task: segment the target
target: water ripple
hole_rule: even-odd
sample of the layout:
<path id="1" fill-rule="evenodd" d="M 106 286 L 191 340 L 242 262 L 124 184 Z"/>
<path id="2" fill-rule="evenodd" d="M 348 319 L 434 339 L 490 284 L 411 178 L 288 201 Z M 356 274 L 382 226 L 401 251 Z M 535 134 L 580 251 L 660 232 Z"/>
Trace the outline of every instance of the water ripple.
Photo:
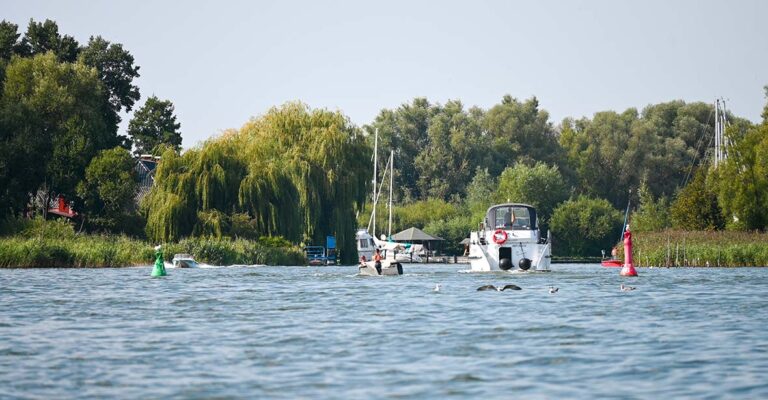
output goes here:
<path id="1" fill-rule="evenodd" d="M 354 267 L 248 267 L 172 270 L 166 279 L 150 279 L 150 268 L 0 270 L 0 398 L 446 398 L 584 398 L 607 397 L 640 398 L 768 398 L 768 297 L 768 269 L 643 269 L 631 283 L 638 290 L 620 293 L 618 271 L 583 265 L 557 265 L 548 274 L 460 274 L 463 265 L 406 265 L 407 274 L 400 277 L 356 277 Z M 522 291 L 476 292 L 480 285 L 521 285 Z M 548 286 L 559 286 L 559 293 L 548 294 Z M 440 292 L 432 291 L 436 283 L 443 285 Z"/>

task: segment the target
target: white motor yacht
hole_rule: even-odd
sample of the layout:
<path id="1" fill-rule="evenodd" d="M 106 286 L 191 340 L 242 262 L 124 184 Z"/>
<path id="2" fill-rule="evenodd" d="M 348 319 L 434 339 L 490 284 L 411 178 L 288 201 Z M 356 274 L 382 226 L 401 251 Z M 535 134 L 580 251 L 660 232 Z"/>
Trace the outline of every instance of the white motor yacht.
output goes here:
<path id="1" fill-rule="evenodd" d="M 524 204 L 506 203 L 492 206 L 487 210 L 486 216 L 478 231 L 471 232 L 469 258 L 472 272 L 503 271 L 549 271 L 551 256 L 551 244 L 549 238 L 541 238 L 534 207 Z"/>

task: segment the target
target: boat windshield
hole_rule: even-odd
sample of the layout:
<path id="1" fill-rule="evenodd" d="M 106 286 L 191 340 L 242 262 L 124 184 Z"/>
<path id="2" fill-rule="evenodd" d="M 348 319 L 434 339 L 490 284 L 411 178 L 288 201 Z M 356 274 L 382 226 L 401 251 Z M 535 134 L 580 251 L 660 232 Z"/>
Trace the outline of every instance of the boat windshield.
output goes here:
<path id="1" fill-rule="evenodd" d="M 490 211 L 489 216 L 493 224 L 496 229 L 521 230 L 527 230 L 536 229 L 533 225 L 531 212 L 528 207 L 520 206 L 501 206 Z"/>

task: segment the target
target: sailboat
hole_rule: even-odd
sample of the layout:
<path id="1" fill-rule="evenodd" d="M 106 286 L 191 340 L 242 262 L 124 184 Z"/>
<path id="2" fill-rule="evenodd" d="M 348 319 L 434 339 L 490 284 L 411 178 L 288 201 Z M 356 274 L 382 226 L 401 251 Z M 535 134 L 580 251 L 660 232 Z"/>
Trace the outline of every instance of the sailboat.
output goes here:
<path id="1" fill-rule="evenodd" d="M 609 259 L 605 257 L 605 252 L 603 249 L 603 256 L 600 264 L 604 267 L 622 267 L 624 264 L 623 260 L 616 259 L 617 252 L 617 248 L 618 247 L 614 246 L 611 251 L 611 255 Z M 622 230 L 618 244 L 623 241 L 624 233 L 626 229 L 628 220 L 628 215 L 630 207 L 630 199 L 628 199 L 628 203 L 627 208 L 625 214 L 625 218 L 622 226 Z M 630 191 L 630 198 L 631 196 L 631 189 Z"/>
<path id="2" fill-rule="evenodd" d="M 374 150 L 373 210 L 369 222 L 369 227 L 372 227 L 373 235 L 369 234 L 368 229 L 358 229 L 356 236 L 358 249 L 358 253 L 361 257 L 361 262 L 359 266 L 359 274 L 366 276 L 401 275 L 403 274 L 402 264 L 396 259 L 397 252 L 404 251 L 405 247 L 402 244 L 379 239 L 375 237 L 376 227 L 376 210 L 381 190 L 380 186 L 377 191 L 378 155 L 378 132 L 376 132 Z M 388 232 L 391 237 L 392 211 L 393 165 L 393 151 L 391 151 L 389 159 L 385 168 L 385 173 L 382 179 L 382 186 L 386 174 L 386 170 L 389 169 L 390 178 L 389 197 L 389 223 Z M 382 255 L 381 266 L 377 269 L 373 260 L 373 256 L 377 248 Z"/>

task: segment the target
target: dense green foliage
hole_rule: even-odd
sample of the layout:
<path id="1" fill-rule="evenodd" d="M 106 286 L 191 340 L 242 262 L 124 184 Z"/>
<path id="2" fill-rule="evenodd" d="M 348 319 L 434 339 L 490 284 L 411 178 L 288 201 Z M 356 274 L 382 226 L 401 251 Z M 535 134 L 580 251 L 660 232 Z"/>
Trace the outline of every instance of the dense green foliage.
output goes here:
<path id="1" fill-rule="evenodd" d="M 646 180 L 643 180 L 638 191 L 639 197 L 639 204 L 636 208 L 636 211 L 632 214 L 631 225 L 633 232 L 643 232 L 664 230 L 670 227 L 670 213 L 668 201 L 666 197 L 655 198 L 648 187 Z"/>
<path id="2" fill-rule="evenodd" d="M 495 175 L 519 161 L 529 164 L 537 162 L 543 162 L 551 165 L 559 163 L 561 159 L 561 149 L 558 145 L 556 132 L 549 120 L 549 114 L 539 108 L 538 100 L 534 97 L 522 102 L 506 94 L 502 99 L 501 103 L 492 107 L 485 116 L 484 126 L 487 130 L 489 143 L 483 153 L 489 155 L 484 164 Z"/>
<path id="3" fill-rule="evenodd" d="M 554 255 L 585 256 L 595 256 L 600 254 L 600 249 L 608 252 L 614 246 L 621 231 L 623 220 L 622 213 L 614 208 L 607 200 L 587 198 L 582 196 L 574 200 L 569 200 L 557 207 L 552 217 L 551 228 L 554 238 L 554 243 L 552 249 Z"/>
<path id="4" fill-rule="evenodd" d="M 622 214 L 630 199 L 632 227 L 639 232 L 662 230 L 673 225 L 681 229 L 722 229 L 725 223 L 732 229 L 765 229 L 765 202 L 768 196 L 762 165 L 765 154 L 762 129 L 729 114 L 730 158 L 718 171 L 711 167 L 709 150 L 714 132 L 713 110 L 710 104 L 676 101 L 648 106 L 641 113 L 633 108 L 620 113 L 610 111 L 597 113 L 592 119 L 566 120 L 557 128 L 552 128 L 535 99 L 520 102 L 508 96 L 488 111 L 476 108 L 465 111 L 460 102 L 452 101 L 443 106 L 419 98 L 394 110 L 383 110 L 367 131 L 378 130 L 380 153 L 385 155 L 391 147 L 395 152 L 394 233 L 414 225 L 452 241 L 462 239 L 449 232 L 474 229 L 490 204 L 507 201 L 531 203 L 538 208 L 546 229 L 553 210 L 566 199 L 586 195 L 594 199 L 606 199 Z M 438 197 L 462 212 L 446 218 L 439 204 L 429 203 Z M 386 209 L 381 198 L 377 221 L 378 233 L 386 224 Z M 404 214 L 414 214 L 414 207 L 423 218 L 398 218 Z M 366 226 L 370 210 L 359 217 L 360 226 Z M 389 183 L 385 181 L 383 192 L 387 194 Z M 614 232 L 605 238 L 614 241 Z M 420 151 L 411 146 L 416 143 L 421 147 Z"/>
<path id="5" fill-rule="evenodd" d="M 710 171 L 711 175 L 708 180 L 709 186 L 717 195 L 717 199 L 725 217 L 726 223 L 730 228 L 738 230 L 764 230 L 768 224 L 768 122 L 761 125 L 749 128 L 740 138 L 738 126 L 728 132 L 733 143 L 728 159 L 719 167 Z"/>
<path id="6" fill-rule="evenodd" d="M 179 131 L 180 125 L 176 120 L 173 104 L 167 100 L 163 101 L 154 96 L 150 96 L 141 108 L 137 110 L 129 124 L 128 131 L 129 135 L 133 138 L 136 154 L 156 154 L 161 147 L 169 147 L 178 152 L 181 148 L 182 138 Z"/>
<path id="7" fill-rule="evenodd" d="M 120 146 L 112 149 L 102 151 L 92 159 L 86 170 L 85 178 L 78 186 L 78 194 L 83 200 L 83 209 L 87 214 L 90 229 L 94 229 L 111 232 L 136 233 L 136 228 L 133 206 L 137 189 L 137 184 L 133 173 L 135 162 L 128 151 Z"/>
<path id="8" fill-rule="evenodd" d="M 548 118 L 548 112 L 540 110 L 536 97 L 523 102 L 506 95 L 499 104 L 486 111 L 476 107 L 466 110 L 460 101 L 449 101 L 445 105 L 433 104 L 422 98 L 417 98 L 395 110 L 383 110 L 367 129 L 371 147 L 375 130 L 379 132 L 379 149 L 382 154 L 395 153 L 395 197 L 406 202 L 436 198 L 455 201 L 466 196 L 466 189 L 478 169 L 487 169 L 492 176 L 497 177 L 503 170 L 519 161 L 532 165 L 539 161 L 552 165 L 558 164 L 561 157 L 556 132 Z"/>
<path id="9" fill-rule="evenodd" d="M 706 184 L 706 170 L 702 168 L 696 174 L 694 178 L 688 185 L 681 189 L 670 209 L 670 214 L 674 228 L 689 231 L 716 230 L 722 230 L 725 226 L 725 221 L 718 203 L 717 196 Z M 653 231 L 661 231 L 664 229 L 653 229 Z"/>
<path id="10" fill-rule="evenodd" d="M 663 196 L 671 197 L 684 182 L 692 166 L 697 167 L 705 161 L 705 152 L 713 134 L 712 106 L 704 103 L 685 103 L 680 100 L 646 107 L 640 115 L 634 108 L 620 114 L 612 111 L 596 113 L 592 120 L 582 119 L 577 121 L 565 120 L 561 129 L 560 142 L 566 152 L 570 167 L 574 169 L 578 178 L 577 187 L 581 193 L 607 199 L 616 207 L 626 206 L 629 189 L 637 188 L 642 180 L 646 178 L 650 193 L 657 197 Z"/>
<path id="11" fill-rule="evenodd" d="M 100 98 L 102 88 L 95 71 L 81 64 L 59 63 L 51 52 L 28 58 L 13 58 L 7 67 L 0 106 L 0 129 L 3 133 L 2 150 L 4 156 L 2 180 L 3 196 L 13 208 L 20 209 L 25 205 L 29 194 L 41 187 L 56 193 L 74 196 L 76 186 L 82 179 L 89 161 L 99 150 L 117 145 L 116 136 L 108 134 L 104 121 L 99 114 L 101 106 Z"/>
<path id="12" fill-rule="evenodd" d="M 529 204 L 537 209 L 540 224 L 546 227 L 555 207 L 568 198 L 567 188 L 561 175 L 556 167 L 549 167 L 541 162 L 532 167 L 517 162 L 514 166 L 506 168 L 499 178 L 498 187 L 495 198 L 497 202 L 513 202 Z"/>
<path id="13" fill-rule="evenodd" d="M 93 39 L 83 48 L 70 36 L 59 34 L 57 24 L 50 20 L 40 23 L 31 20 L 25 34 L 19 35 L 17 25 L 4 21 L 0 23 L 0 132 L 0 215 L 16 214 L 35 205 L 45 214 L 48 201 L 60 194 L 82 206 L 76 187 L 85 179 L 85 168 L 101 150 L 128 145 L 128 139 L 117 134 L 119 119 L 118 113 L 124 108 L 129 110 L 139 95 L 131 80 L 139 75 L 130 54 L 119 45 L 113 45 L 100 38 Z M 37 194 L 38 201 L 30 201 Z"/>

